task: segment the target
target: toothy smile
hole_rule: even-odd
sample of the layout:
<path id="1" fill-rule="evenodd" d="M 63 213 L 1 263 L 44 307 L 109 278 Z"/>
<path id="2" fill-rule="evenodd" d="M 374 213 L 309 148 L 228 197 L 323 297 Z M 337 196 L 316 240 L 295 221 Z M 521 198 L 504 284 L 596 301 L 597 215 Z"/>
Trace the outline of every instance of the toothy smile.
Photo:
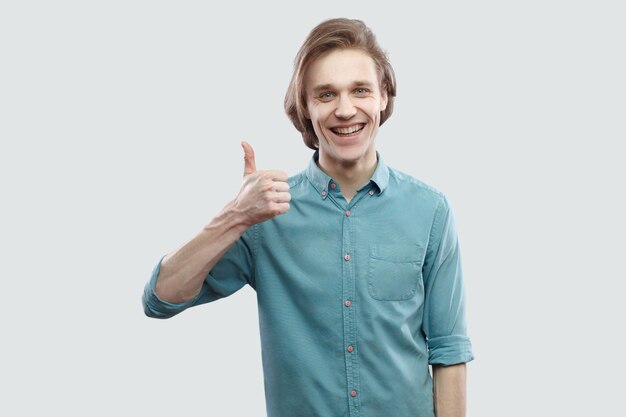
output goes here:
<path id="1" fill-rule="evenodd" d="M 360 123 L 362 124 L 358 124 L 351 126 L 347 127 L 343 127 L 331 128 L 332 132 L 340 136 L 348 136 L 358 132 L 364 128 L 365 124 Z"/>

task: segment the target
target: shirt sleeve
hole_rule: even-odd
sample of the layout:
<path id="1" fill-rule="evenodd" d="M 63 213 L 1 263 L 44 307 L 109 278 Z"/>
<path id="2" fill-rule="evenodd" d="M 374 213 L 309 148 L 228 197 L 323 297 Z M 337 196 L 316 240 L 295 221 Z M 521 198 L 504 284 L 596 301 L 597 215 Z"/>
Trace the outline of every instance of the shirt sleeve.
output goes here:
<path id="1" fill-rule="evenodd" d="M 425 299 L 423 329 L 427 339 L 429 354 L 429 365 L 451 365 L 468 362 L 474 359 L 470 340 L 467 334 L 465 311 L 465 293 L 462 276 L 461 259 L 453 212 L 447 200 L 444 196 L 437 207 L 432 227 L 424 267 Z"/>
<path id="2" fill-rule="evenodd" d="M 142 299 L 144 311 L 147 316 L 155 318 L 169 318 L 191 307 L 211 302 L 229 296 L 248 284 L 256 289 L 254 278 L 253 252 L 255 240 L 256 225 L 249 229 L 231 246 L 206 277 L 199 293 L 194 299 L 183 303 L 170 303 L 159 298 L 156 294 L 156 286 L 162 259 L 157 264 L 153 271 L 150 279 L 145 286 Z"/>

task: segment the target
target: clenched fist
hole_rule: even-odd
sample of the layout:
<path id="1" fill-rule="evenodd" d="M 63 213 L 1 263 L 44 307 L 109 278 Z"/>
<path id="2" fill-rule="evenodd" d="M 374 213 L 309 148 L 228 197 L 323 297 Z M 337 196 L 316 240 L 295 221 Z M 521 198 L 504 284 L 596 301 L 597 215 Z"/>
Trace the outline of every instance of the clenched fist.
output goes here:
<path id="1" fill-rule="evenodd" d="M 256 168 L 254 152 L 251 146 L 246 142 L 241 143 L 244 153 L 244 177 L 242 187 L 234 201 L 236 209 L 245 216 L 247 225 L 250 226 L 264 221 L 286 212 L 289 208 L 289 202 L 291 198 L 289 191 L 288 176 L 285 172 L 277 170 L 257 171 Z"/>

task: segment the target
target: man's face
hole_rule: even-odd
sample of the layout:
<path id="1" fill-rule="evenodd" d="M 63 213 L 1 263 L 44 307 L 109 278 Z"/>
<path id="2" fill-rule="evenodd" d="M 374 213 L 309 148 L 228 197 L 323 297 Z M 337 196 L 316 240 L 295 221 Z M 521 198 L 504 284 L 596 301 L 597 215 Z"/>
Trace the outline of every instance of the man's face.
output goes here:
<path id="1" fill-rule="evenodd" d="M 305 76 L 305 88 L 307 100 L 307 116 L 311 121 L 319 142 L 320 162 L 335 165 L 352 165 L 364 163 L 368 165 L 375 163 L 375 139 L 380 120 L 380 115 L 387 105 L 387 93 L 381 92 L 379 79 L 373 59 L 365 52 L 355 49 L 336 49 L 322 56 L 310 64 Z"/>

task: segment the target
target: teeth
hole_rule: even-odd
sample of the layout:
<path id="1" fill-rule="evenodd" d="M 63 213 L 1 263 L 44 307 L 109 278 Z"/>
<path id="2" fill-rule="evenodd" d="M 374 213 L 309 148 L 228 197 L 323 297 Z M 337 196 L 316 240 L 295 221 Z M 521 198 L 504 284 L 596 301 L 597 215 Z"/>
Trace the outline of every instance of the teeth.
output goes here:
<path id="1" fill-rule="evenodd" d="M 337 128 L 333 129 L 334 132 L 340 134 L 344 135 L 348 135 L 356 132 L 362 129 L 363 125 L 359 124 L 357 125 L 345 128 Z"/>

